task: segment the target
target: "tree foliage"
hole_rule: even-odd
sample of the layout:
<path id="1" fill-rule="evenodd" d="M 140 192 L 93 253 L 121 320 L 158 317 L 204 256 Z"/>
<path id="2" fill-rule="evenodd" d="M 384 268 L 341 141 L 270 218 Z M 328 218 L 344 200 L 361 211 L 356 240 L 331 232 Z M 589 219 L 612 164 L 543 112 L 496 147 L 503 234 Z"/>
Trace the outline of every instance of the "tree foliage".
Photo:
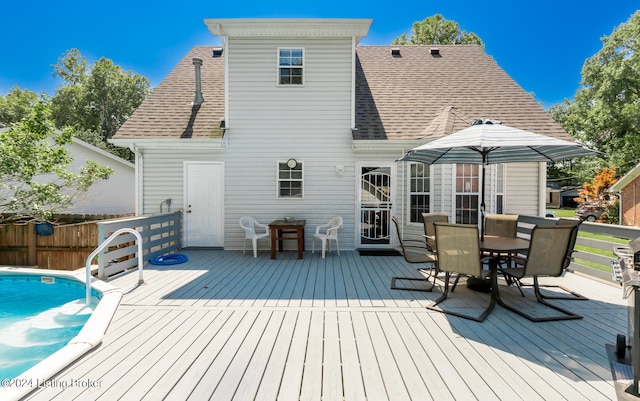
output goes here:
<path id="1" fill-rule="evenodd" d="M 578 203 L 585 203 L 604 208 L 606 212 L 602 214 L 599 220 L 608 223 L 617 223 L 618 215 L 618 202 L 617 197 L 608 191 L 611 186 L 617 181 L 616 174 L 616 166 L 609 168 L 604 168 L 596 174 L 591 182 L 585 182 L 582 187 L 578 192 L 579 198 L 577 199 Z"/>
<path id="2" fill-rule="evenodd" d="M 107 147 L 110 151 L 130 160 L 132 155 L 127 149 L 117 148 L 107 143 L 107 139 L 111 138 L 119 128 L 144 100 L 150 91 L 150 81 L 145 77 L 134 73 L 114 64 L 112 60 L 102 57 L 89 67 L 86 58 L 76 49 L 71 49 L 58 59 L 58 64 L 54 65 L 54 75 L 60 77 L 64 83 L 56 92 L 52 99 L 52 114 L 57 127 L 71 126 L 82 132 L 96 132 L 101 139 L 102 145 L 93 141 L 89 142 L 96 146 Z M 87 136 L 95 139 L 95 134 Z"/>
<path id="3" fill-rule="evenodd" d="M 19 86 L 15 86 L 7 95 L 6 97 L 0 96 L 0 127 L 5 126 L 19 121 L 28 116 L 31 112 L 38 99 L 38 95 L 34 92 L 27 90 L 28 89 L 22 90 Z"/>
<path id="4" fill-rule="evenodd" d="M 617 165 L 619 174 L 624 174 L 634 166 L 640 157 L 640 10 L 634 13 L 628 21 L 615 28 L 611 34 L 602 38 L 602 49 L 586 60 L 583 66 L 581 85 L 572 101 L 565 100 L 563 104 L 553 106 L 550 110 L 551 115 L 575 138 L 603 152 L 606 156 L 600 163 L 600 167 L 607 165 Z"/>
<path id="5" fill-rule="evenodd" d="M 447 20 L 440 14 L 436 14 L 421 21 L 417 21 L 413 23 L 410 38 L 404 32 L 391 43 L 395 45 L 412 45 L 451 44 L 476 44 L 484 48 L 484 44 L 478 35 L 472 32 L 461 31 L 458 23 L 452 20 Z"/>
<path id="6" fill-rule="evenodd" d="M 591 182 L 585 182 L 582 187 L 578 192 L 581 202 L 592 204 L 596 206 L 605 207 L 611 203 L 614 198 L 607 190 L 617 181 L 616 174 L 616 167 L 612 167 L 610 168 L 604 168 L 597 173 Z"/>
<path id="7" fill-rule="evenodd" d="M 50 110 L 45 101 L 39 101 L 34 107 L 27 117 L 11 125 L 8 130 L 0 131 L 0 222 L 26 219 L 47 220 L 56 212 L 72 205 L 73 201 L 84 194 L 92 184 L 101 179 L 108 179 L 113 169 L 89 161 L 77 174 L 68 170 L 72 159 L 65 145 L 71 143 L 73 130 L 69 127 L 57 131 L 50 117 Z"/>

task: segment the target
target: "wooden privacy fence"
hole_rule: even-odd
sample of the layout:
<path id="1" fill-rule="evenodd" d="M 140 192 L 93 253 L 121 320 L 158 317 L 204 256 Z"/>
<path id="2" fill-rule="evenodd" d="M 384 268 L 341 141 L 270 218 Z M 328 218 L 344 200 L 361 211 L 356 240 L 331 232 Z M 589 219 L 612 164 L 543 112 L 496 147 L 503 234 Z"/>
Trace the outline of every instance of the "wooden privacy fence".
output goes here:
<path id="1" fill-rule="evenodd" d="M 41 268 L 64 270 L 73 270 L 84 266 L 87 257 L 98 244 L 98 228 L 95 221 L 81 223 L 60 225 L 55 227 L 52 235 L 41 235 L 37 234 L 34 223 L 0 225 L 0 264 L 6 265 L 29 266 L 37 266 Z"/>

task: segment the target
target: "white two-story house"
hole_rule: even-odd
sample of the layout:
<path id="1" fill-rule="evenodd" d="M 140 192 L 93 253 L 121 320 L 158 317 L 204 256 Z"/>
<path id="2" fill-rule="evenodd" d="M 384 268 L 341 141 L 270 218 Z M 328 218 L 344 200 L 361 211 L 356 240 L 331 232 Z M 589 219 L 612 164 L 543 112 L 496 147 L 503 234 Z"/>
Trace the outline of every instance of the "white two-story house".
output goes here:
<path id="1" fill-rule="evenodd" d="M 172 209 L 181 208 L 184 213 L 184 246 L 242 249 L 244 234 L 238 223 L 240 217 L 249 214 L 265 224 L 288 215 L 307 220 L 306 237 L 308 248 L 316 226 L 339 214 L 345 220 L 340 235 L 341 249 L 388 248 L 396 246 L 390 216 L 397 216 L 405 232 L 422 232 L 421 212 L 448 212 L 452 222 L 477 223 L 481 182 L 480 167 L 471 165 L 422 165 L 395 161 L 411 148 L 467 127 L 478 118 L 492 118 L 514 127 L 564 139 L 571 139 L 548 114 L 477 45 L 433 46 L 359 46 L 359 41 L 369 33 L 370 19 L 206 19 L 205 24 L 222 46 L 195 46 L 155 89 L 112 139 L 116 145 L 130 147 L 136 154 L 137 215 L 159 213 L 164 200 L 172 199 Z M 546 168 L 541 163 L 517 163 L 487 167 L 487 210 L 491 212 L 543 215 L 546 202 Z"/>

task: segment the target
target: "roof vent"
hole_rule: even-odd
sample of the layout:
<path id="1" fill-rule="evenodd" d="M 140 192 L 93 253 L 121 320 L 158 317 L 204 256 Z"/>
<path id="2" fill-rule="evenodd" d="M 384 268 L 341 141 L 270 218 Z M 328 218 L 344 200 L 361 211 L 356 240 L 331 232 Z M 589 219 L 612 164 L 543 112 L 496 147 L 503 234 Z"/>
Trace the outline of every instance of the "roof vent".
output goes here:
<path id="1" fill-rule="evenodd" d="M 201 67 L 203 62 L 202 59 L 197 58 L 193 58 L 192 61 L 195 67 L 195 82 L 196 80 L 195 96 L 193 102 L 193 106 L 201 105 L 204 100 L 201 89 Z"/>
<path id="2" fill-rule="evenodd" d="M 441 56 L 440 55 L 440 49 L 438 48 L 433 47 L 431 48 L 430 49 L 430 54 L 435 57 Z"/>
<path id="3" fill-rule="evenodd" d="M 401 57 L 400 50 L 399 48 L 391 48 L 390 51 L 392 56 L 395 57 Z"/>
<path id="4" fill-rule="evenodd" d="M 221 57 L 223 52 L 223 48 L 221 47 L 217 47 L 213 48 L 213 58 L 217 58 Z"/>
<path id="5" fill-rule="evenodd" d="M 486 117 L 482 117 L 484 118 L 477 119 L 473 121 L 471 125 L 496 124 L 502 124 L 502 121 L 498 120 L 491 119 Z"/>

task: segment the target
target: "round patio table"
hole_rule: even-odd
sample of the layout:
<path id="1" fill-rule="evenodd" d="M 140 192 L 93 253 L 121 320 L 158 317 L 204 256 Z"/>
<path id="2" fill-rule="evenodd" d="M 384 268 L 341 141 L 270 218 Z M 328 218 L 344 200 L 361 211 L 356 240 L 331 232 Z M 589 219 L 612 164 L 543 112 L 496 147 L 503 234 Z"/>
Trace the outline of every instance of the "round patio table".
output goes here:
<path id="1" fill-rule="evenodd" d="M 528 250 L 529 246 L 529 241 L 518 237 L 505 237 L 485 235 L 484 240 L 480 240 L 480 250 L 483 252 L 487 252 L 502 255 L 511 255 Z M 472 277 L 467 278 L 467 287 L 473 290 L 485 292 L 490 292 L 491 288 L 489 280 Z"/>

